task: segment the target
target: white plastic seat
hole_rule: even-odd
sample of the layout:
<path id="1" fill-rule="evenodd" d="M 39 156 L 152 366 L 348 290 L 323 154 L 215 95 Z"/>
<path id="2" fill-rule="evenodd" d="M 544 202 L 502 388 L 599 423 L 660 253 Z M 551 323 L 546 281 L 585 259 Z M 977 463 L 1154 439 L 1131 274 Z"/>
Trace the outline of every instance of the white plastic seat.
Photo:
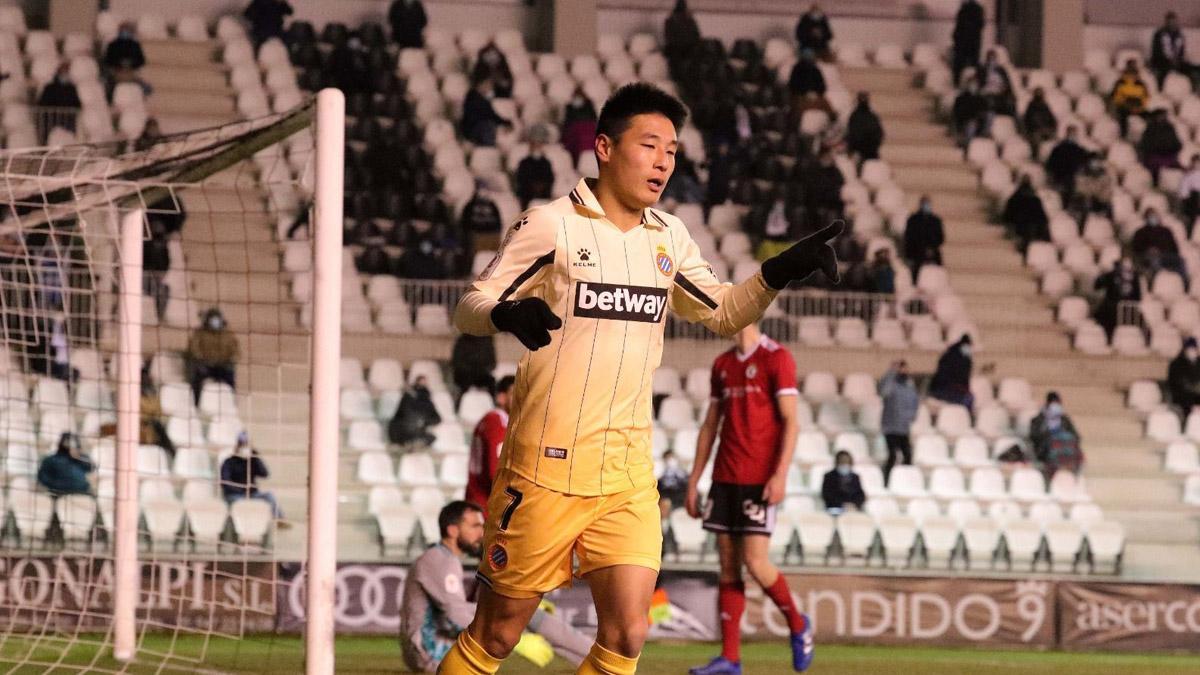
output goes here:
<path id="1" fill-rule="evenodd" d="M 819 557 L 824 560 L 833 541 L 836 530 L 834 518 L 824 512 L 818 511 L 794 514 L 793 520 L 800 540 L 802 552 L 806 563 L 810 564 Z"/>
<path id="2" fill-rule="evenodd" d="M 216 544 L 225 528 L 228 517 L 228 507 L 224 500 L 214 497 L 206 499 L 198 498 L 186 502 L 187 523 L 192 536 L 196 542 L 208 544 Z M 244 499 L 240 501 L 261 501 Z"/>
<path id="3" fill-rule="evenodd" d="M 373 420 L 356 420 L 350 424 L 347 434 L 347 444 L 349 448 L 361 451 L 386 451 L 387 445 L 383 429 L 379 423 Z"/>
<path id="4" fill-rule="evenodd" d="M 965 483 L 962 471 L 956 467 L 942 466 L 934 469 L 930 477 L 929 492 L 934 497 L 945 500 L 965 498 L 968 494 L 965 488 Z"/>
<path id="5" fill-rule="evenodd" d="M 918 467 L 909 465 L 901 465 L 893 468 L 888 481 L 888 487 L 892 494 L 899 497 L 912 498 L 923 497 L 928 494 L 925 488 L 923 475 Z"/>
<path id="6" fill-rule="evenodd" d="M 166 427 L 167 435 L 175 445 L 201 447 L 208 443 L 204 433 L 203 422 L 197 417 L 171 417 L 167 422 Z"/>
<path id="7" fill-rule="evenodd" d="M 1065 515 L 1061 507 L 1058 503 L 1050 501 L 1035 502 L 1029 508 L 1028 518 L 1045 526 L 1050 523 L 1060 521 L 1065 519 Z"/>
<path id="8" fill-rule="evenodd" d="M 913 461 L 919 466 L 929 467 L 936 466 L 943 466 L 952 463 L 949 454 L 949 448 L 945 438 L 937 433 L 932 434 L 922 434 L 916 437 L 913 447 Z"/>
<path id="9" fill-rule="evenodd" d="M 862 318 L 851 317 L 837 319 L 833 338 L 840 346 L 858 349 L 865 349 L 870 347 L 871 343 L 866 322 Z"/>
<path id="10" fill-rule="evenodd" d="M 148 533 L 152 544 L 174 544 L 183 526 L 185 517 L 185 505 L 174 497 L 168 498 L 159 497 L 149 500 L 144 499 L 140 502 L 141 514 L 146 524 Z"/>
<path id="11" fill-rule="evenodd" d="M 858 475 L 865 494 L 868 499 L 868 501 L 890 495 L 890 490 L 885 486 L 883 476 L 882 469 L 877 465 L 876 464 L 856 466 L 854 470 Z M 819 485 L 814 485 L 814 489 L 819 490 Z"/>
<path id="12" fill-rule="evenodd" d="M 495 406 L 491 395 L 482 389 L 471 388 L 461 396 L 457 412 L 457 416 L 462 424 L 472 428 Z"/>
<path id="13" fill-rule="evenodd" d="M 385 552 L 388 547 L 402 546 L 407 547 L 410 543 L 417 524 L 417 515 L 413 509 L 407 505 L 400 503 L 381 506 L 379 510 L 374 513 L 379 530 L 382 547 Z"/>
<path id="14" fill-rule="evenodd" d="M 651 388 L 653 394 L 670 396 L 684 393 L 681 384 L 681 380 L 679 372 L 673 368 L 664 366 L 660 366 L 652 375 Z"/>
<path id="15" fill-rule="evenodd" d="M 974 498 L 955 499 L 946 506 L 946 516 L 952 518 L 961 526 L 967 519 L 982 516 L 982 510 L 978 502 Z"/>
<path id="16" fill-rule="evenodd" d="M 899 504 L 895 499 L 888 497 L 877 497 L 879 498 L 868 499 L 864 506 L 864 511 L 878 522 L 883 517 L 903 514 Z"/>
<path id="17" fill-rule="evenodd" d="M 1018 519 L 1007 522 L 1003 527 L 1003 533 L 1009 555 L 1010 563 L 1013 569 L 1032 569 L 1037 554 L 1040 549 L 1042 540 L 1042 530 L 1040 525 L 1032 520 L 1026 519 Z"/>
<path id="18" fill-rule="evenodd" d="M 1092 524 L 1103 521 L 1103 512 L 1099 506 L 1090 502 L 1073 504 L 1068 513 L 1068 519 L 1079 524 L 1086 531 Z"/>
<path id="19" fill-rule="evenodd" d="M 799 338 L 802 343 L 810 347 L 829 347 L 835 344 L 830 328 L 829 320 L 824 317 L 809 316 L 800 318 L 797 322 Z"/>
<path id="20" fill-rule="evenodd" d="M 698 558 L 701 554 L 708 536 L 701 521 L 690 516 L 682 509 L 677 509 L 669 515 L 670 527 L 680 554 Z"/>
<path id="21" fill-rule="evenodd" d="M 397 474 L 397 478 L 401 486 L 420 487 L 435 487 L 439 484 L 432 455 L 425 453 L 409 453 L 402 456 Z"/>
<path id="22" fill-rule="evenodd" d="M 849 407 L 839 400 L 832 400 L 821 404 L 817 416 L 816 423 L 819 428 L 829 434 L 838 434 L 854 427 L 852 416 Z"/>
<path id="23" fill-rule="evenodd" d="M 173 473 L 176 477 L 184 479 L 213 480 L 215 476 L 211 455 L 208 450 L 202 448 L 188 447 L 179 447 L 173 460 Z"/>
<path id="24" fill-rule="evenodd" d="M 832 463 L 827 436 L 821 432 L 812 430 L 803 430 L 797 436 L 796 448 L 794 454 L 794 461 L 805 465 Z"/>
<path id="25" fill-rule="evenodd" d="M 905 508 L 905 513 L 916 521 L 919 526 L 928 517 L 941 516 L 941 510 L 936 500 L 931 498 L 923 497 L 909 500 Z"/>
<path id="26" fill-rule="evenodd" d="M 393 485 L 395 481 L 394 466 L 390 455 L 385 452 L 372 451 L 363 453 L 359 458 L 357 468 L 357 476 L 359 481 L 369 485 Z"/>
<path id="27" fill-rule="evenodd" d="M 683 396 L 671 396 L 662 401 L 659 408 L 658 419 L 659 424 L 669 431 L 675 431 L 687 428 L 693 428 L 697 426 L 691 401 Z"/>
<path id="28" fill-rule="evenodd" d="M 1148 414 L 1159 407 L 1162 402 L 1162 393 L 1158 383 L 1152 380 L 1138 380 L 1131 383 L 1127 395 L 1126 402 L 1128 406 L 1144 414 Z"/>
<path id="29" fill-rule="evenodd" d="M 95 497 L 85 494 L 69 494 L 58 497 L 55 501 L 55 514 L 64 539 L 68 541 L 90 541 L 96 522 L 98 509 Z"/>
<path id="30" fill-rule="evenodd" d="M 996 467 L 984 467 L 973 470 L 969 483 L 969 493 L 977 499 L 990 500 L 1007 499 L 1007 492 L 1005 488 L 1003 475 Z"/>
<path id="31" fill-rule="evenodd" d="M 866 559 L 875 537 L 876 531 L 875 521 L 868 514 L 851 511 L 842 514 L 836 518 L 836 527 L 843 554 L 848 557 L 861 557 Z"/>
<path id="32" fill-rule="evenodd" d="M 916 519 L 908 515 L 892 515 L 881 518 L 878 524 L 878 531 L 884 554 L 889 567 L 898 568 L 907 566 L 911 557 L 915 545 L 918 532 Z"/>
<path id="33" fill-rule="evenodd" d="M 273 521 L 273 515 L 270 504 L 260 499 L 249 498 L 237 500 L 230 505 L 229 512 L 234 534 L 239 543 L 264 543 Z"/>
<path id="34" fill-rule="evenodd" d="M 1175 473 L 1188 474 L 1200 472 L 1200 452 L 1192 442 L 1185 440 L 1177 440 L 1168 445 L 1165 452 L 1164 468 Z"/>
<path id="35" fill-rule="evenodd" d="M 1037 470 L 1026 467 L 1015 469 L 1010 480 L 1009 495 L 1015 499 L 1028 502 L 1034 502 L 1047 499 L 1046 486 L 1043 475 Z"/>
<path id="36" fill-rule="evenodd" d="M 1120 559 L 1124 549 L 1125 537 L 1124 529 L 1119 523 L 1112 521 L 1103 521 L 1089 526 L 1087 533 L 1088 546 L 1092 556 L 1094 566 L 1099 570 L 1110 570 L 1114 573 L 1119 572 Z"/>
<path id="37" fill-rule="evenodd" d="M 806 399 L 814 403 L 823 403 L 837 398 L 838 394 L 837 380 L 832 373 L 825 371 L 811 371 L 804 379 L 802 393 Z"/>
<path id="38" fill-rule="evenodd" d="M 1146 437 L 1161 443 L 1169 443 L 1181 437 L 1180 419 L 1173 411 L 1166 409 L 1160 409 L 1152 412 L 1148 415 L 1146 423 Z"/>
<path id="39" fill-rule="evenodd" d="M 1084 534 L 1082 526 L 1074 521 L 1065 520 L 1048 523 L 1044 528 L 1044 534 L 1049 554 L 1052 572 L 1073 571 L 1083 544 Z"/>
<path id="40" fill-rule="evenodd" d="M 468 476 L 468 466 L 469 460 L 467 454 L 453 454 L 443 458 L 439 467 L 439 482 L 443 488 L 457 492 L 466 487 Z"/>

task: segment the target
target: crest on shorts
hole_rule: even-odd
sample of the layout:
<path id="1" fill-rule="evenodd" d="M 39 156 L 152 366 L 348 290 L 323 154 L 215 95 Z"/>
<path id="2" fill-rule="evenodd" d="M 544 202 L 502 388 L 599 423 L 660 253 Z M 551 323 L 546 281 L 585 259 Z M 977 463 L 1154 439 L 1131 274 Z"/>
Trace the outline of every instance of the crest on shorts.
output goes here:
<path id="1" fill-rule="evenodd" d="M 752 363 L 748 365 L 745 371 L 745 377 L 748 379 L 753 379 L 757 374 L 757 365 Z"/>
<path id="2" fill-rule="evenodd" d="M 657 248 L 657 253 L 655 262 L 656 266 L 663 275 L 669 276 L 673 270 L 673 261 L 662 245 Z"/>
<path id="3" fill-rule="evenodd" d="M 503 545 L 496 543 L 489 548 L 487 555 L 487 559 L 491 568 L 495 571 L 503 570 L 508 565 L 508 555 L 506 550 Z"/>

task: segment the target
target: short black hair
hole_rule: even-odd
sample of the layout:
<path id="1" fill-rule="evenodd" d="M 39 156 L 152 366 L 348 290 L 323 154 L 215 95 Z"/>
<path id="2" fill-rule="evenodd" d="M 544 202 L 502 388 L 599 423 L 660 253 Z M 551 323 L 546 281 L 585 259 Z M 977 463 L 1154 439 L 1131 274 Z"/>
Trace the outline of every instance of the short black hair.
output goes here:
<path id="1" fill-rule="evenodd" d="M 495 387 L 496 393 L 504 393 L 509 391 L 515 382 L 515 377 L 512 375 L 505 375 L 504 377 L 500 378 Z"/>
<path id="2" fill-rule="evenodd" d="M 657 113 L 669 118 L 677 132 L 682 129 L 689 113 L 685 104 L 673 95 L 652 84 L 644 82 L 634 82 L 621 87 L 609 97 L 602 109 L 597 122 L 596 135 L 605 135 L 615 140 L 628 128 L 631 118 L 640 114 Z"/>
<path id="3" fill-rule="evenodd" d="M 835 455 L 835 463 L 839 462 L 844 457 L 848 460 L 853 464 L 853 455 L 849 452 L 845 450 L 839 450 Z"/>
<path id="4" fill-rule="evenodd" d="M 449 503 L 442 508 L 438 517 L 438 522 L 440 534 L 442 538 L 448 537 L 448 527 L 460 524 L 465 516 L 469 513 L 476 512 L 482 513 L 483 509 L 479 505 L 463 500 L 457 500 Z"/>

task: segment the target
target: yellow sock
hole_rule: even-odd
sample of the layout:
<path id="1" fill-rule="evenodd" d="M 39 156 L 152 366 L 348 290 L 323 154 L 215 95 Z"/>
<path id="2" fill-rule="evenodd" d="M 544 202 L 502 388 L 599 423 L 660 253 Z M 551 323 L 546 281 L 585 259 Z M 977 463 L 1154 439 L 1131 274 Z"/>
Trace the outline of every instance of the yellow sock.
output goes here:
<path id="1" fill-rule="evenodd" d="M 463 630 L 459 634 L 455 644 L 443 659 L 437 672 L 444 675 L 489 675 L 498 671 L 501 660 L 492 656 L 470 636 L 467 630 Z"/>
<path id="2" fill-rule="evenodd" d="M 594 643 L 587 657 L 576 671 L 576 675 L 635 675 L 638 661 L 637 657 L 632 658 L 623 656 L 606 649 L 597 643 Z"/>

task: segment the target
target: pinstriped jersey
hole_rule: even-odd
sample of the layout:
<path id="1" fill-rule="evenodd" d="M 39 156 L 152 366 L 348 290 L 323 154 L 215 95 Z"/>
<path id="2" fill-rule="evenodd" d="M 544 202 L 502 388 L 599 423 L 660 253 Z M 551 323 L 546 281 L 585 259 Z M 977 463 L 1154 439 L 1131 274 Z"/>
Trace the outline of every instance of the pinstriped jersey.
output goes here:
<path id="1" fill-rule="evenodd" d="M 625 233 L 607 219 L 585 179 L 568 196 L 528 211 L 507 232 L 498 253 L 471 286 L 456 310 L 455 323 L 465 333 L 480 335 L 497 332 L 489 316 L 498 301 L 541 297 L 563 322 L 562 328 L 551 332 L 551 344 L 521 358 L 511 396 L 510 419 L 500 465 L 537 484 L 564 493 L 587 496 L 609 494 L 654 484 L 651 451 L 651 377 L 661 360 L 667 310 L 728 336 L 757 319 L 775 295 L 758 274 L 736 286 L 719 282 L 680 220 L 656 209 L 644 209 L 641 224 Z"/>

